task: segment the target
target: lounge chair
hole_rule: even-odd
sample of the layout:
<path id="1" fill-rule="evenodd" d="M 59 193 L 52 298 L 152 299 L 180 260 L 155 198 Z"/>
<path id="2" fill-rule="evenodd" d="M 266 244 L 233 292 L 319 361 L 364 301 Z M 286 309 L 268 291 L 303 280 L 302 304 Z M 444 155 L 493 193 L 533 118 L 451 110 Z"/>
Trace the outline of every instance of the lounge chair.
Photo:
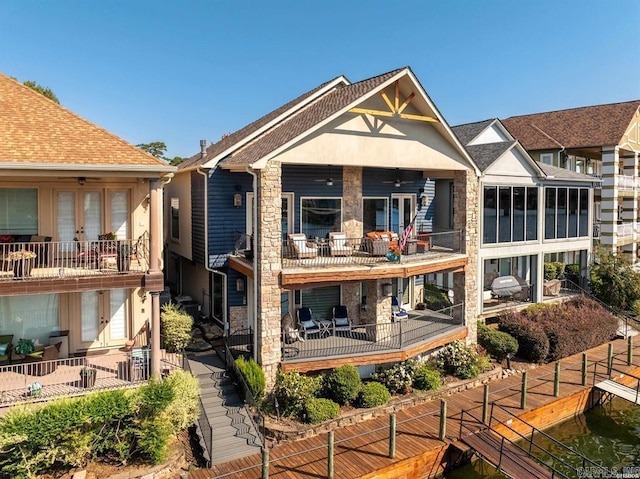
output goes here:
<path id="1" fill-rule="evenodd" d="M 302 233 L 296 234 L 288 234 L 289 241 L 295 255 L 298 259 L 309 258 L 315 258 L 317 255 L 317 245 L 314 244 L 308 241 L 306 235 Z"/>
<path id="2" fill-rule="evenodd" d="M 348 243 L 346 233 L 338 232 L 329 232 L 329 240 L 330 256 L 350 256 L 352 253 L 352 248 Z"/>
<path id="3" fill-rule="evenodd" d="M 43 376 L 52 373 L 56 370 L 59 350 L 62 343 L 60 342 L 59 344 L 46 346 L 40 355 L 31 354 L 23 362 L 26 366 L 26 375 Z"/>
<path id="4" fill-rule="evenodd" d="M 347 306 L 340 305 L 333 307 L 333 316 L 332 320 L 333 324 L 333 333 L 335 337 L 336 333 L 341 331 L 346 332 L 351 336 L 352 330 L 352 322 L 348 315 Z"/>
<path id="5" fill-rule="evenodd" d="M 6 364 L 10 363 L 11 354 L 13 347 L 12 340 L 13 342 L 13 335 L 0 335 L 0 365 Z"/>
<path id="6" fill-rule="evenodd" d="M 393 322 L 408 319 L 408 314 L 406 310 L 400 307 L 397 296 L 393 296 L 391 304 L 392 310 L 392 318 Z"/>
<path id="7" fill-rule="evenodd" d="M 320 328 L 317 322 L 312 319 L 312 313 L 311 309 L 307 307 L 303 307 L 298 310 L 297 314 L 299 329 L 302 333 L 305 340 L 308 339 L 308 335 L 313 334 L 320 334 Z"/>

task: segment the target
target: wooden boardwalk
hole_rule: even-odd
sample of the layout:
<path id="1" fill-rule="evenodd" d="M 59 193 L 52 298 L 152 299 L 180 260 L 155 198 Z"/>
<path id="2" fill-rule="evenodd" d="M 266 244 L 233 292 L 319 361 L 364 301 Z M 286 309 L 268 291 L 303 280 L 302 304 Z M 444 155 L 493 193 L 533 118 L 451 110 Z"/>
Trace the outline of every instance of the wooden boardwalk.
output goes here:
<path id="1" fill-rule="evenodd" d="M 479 387 L 453 394 L 444 398 L 447 404 L 446 435 L 444 442 L 439 439 L 440 401 L 432 401 L 398 411 L 395 459 L 389 459 L 389 416 L 384 415 L 350 426 L 335 430 L 334 475 L 335 479 L 424 478 L 442 472 L 442 468 L 451 462 L 449 443 L 460 440 L 462 410 L 482 418 L 483 388 Z M 562 359 L 562 366 L 559 397 L 554 397 L 554 364 L 547 364 L 528 371 L 527 403 L 525 410 L 520 409 L 521 374 L 490 383 L 490 401 L 501 405 L 506 410 L 494 412 L 493 421 L 508 421 L 509 412 L 535 424 L 535 415 L 546 428 L 563 417 L 556 408 L 543 408 L 562 398 L 568 398 L 564 407 L 567 415 L 580 412 L 578 401 L 582 401 L 586 391 L 591 390 L 592 380 L 590 376 L 586 387 L 582 386 L 581 354 Z M 327 477 L 327 433 L 294 442 L 278 444 L 269 450 L 270 456 L 269 477 L 278 479 Z M 194 471 L 188 476 L 192 479 L 229 478 L 256 479 L 261 477 L 261 455 L 256 455 L 218 465 L 211 469 Z M 635 368 L 625 366 L 627 341 L 617 340 L 612 343 L 616 357 L 613 362 L 616 368 L 630 371 Z M 587 351 L 589 363 L 606 360 L 608 344 Z M 636 349 L 635 358 L 640 357 L 640 350 Z M 469 433 L 469 424 L 464 430 Z"/>

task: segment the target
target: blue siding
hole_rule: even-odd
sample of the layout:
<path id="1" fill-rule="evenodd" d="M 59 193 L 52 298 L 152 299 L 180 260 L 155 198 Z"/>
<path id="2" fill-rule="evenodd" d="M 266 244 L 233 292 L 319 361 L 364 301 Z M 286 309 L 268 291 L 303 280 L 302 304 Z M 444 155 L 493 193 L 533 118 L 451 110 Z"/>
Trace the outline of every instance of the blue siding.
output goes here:
<path id="1" fill-rule="evenodd" d="M 191 249 L 192 247 L 192 257 L 194 262 L 200 265 L 205 265 L 204 250 L 205 243 L 204 230 L 204 177 L 196 172 L 191 173 L 191 218 L 192 240 Z"/>

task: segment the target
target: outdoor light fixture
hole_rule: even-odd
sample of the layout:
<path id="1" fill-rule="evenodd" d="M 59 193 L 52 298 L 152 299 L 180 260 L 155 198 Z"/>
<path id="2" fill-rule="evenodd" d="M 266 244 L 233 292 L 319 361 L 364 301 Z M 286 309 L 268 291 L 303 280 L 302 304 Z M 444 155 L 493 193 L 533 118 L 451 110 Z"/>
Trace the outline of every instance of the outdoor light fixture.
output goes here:
<path id="1" fill-rule="evenodd" d="M 244 280 L 242 278 L 238 278 L 236 281 L 236 291 L 239 292 L 243 292 L 245 288 Z"/>
<path id="2" fill-rule="evenodd" d="M 234 193 L 233 198 L 233 206 L 237 208 L 241 207 L 242 205 L 242 196 L 240 192 L 241 188 L 240 184 L 235 186 L 236 190 L 236 193 Z"/>
<path id="3" fill-rule="evenodd" d="M 384 283 L 386 284 L 382 284 L 382 292 L 384 296 L 388 296 L 387 297 L 392 295 L 392 284 L 390 283 Z"/>
<path id="4" fill-rule="evenodd" d="M 79 177 L 78 176 L 77 181 L 80 186 L 83 186 L 85 184 L 86 180 L 86 178 L 84 177 Z"/>

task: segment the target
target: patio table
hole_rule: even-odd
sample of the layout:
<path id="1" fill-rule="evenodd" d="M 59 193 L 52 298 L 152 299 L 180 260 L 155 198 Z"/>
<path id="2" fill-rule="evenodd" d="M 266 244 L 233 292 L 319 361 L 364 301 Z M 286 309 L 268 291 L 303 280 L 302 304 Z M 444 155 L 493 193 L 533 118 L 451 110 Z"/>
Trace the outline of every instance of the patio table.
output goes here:
<path id="1" fill-rule="evenodd" d="M 319 329 L 319 336 L 322 338 L 333 335 L 332 334 L 331 329 L 333 322 L 330 320 L 325 319 L 322 319 L 318 320 L 314 320 L 314 322 L 318 325 Z"/>

